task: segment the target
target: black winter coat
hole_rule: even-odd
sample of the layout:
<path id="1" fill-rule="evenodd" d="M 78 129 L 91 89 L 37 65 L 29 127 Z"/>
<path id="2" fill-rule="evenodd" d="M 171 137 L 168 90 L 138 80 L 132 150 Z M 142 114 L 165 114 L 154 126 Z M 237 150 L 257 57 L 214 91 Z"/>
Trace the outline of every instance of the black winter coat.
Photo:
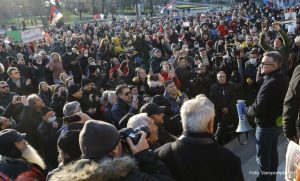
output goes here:
<path id="1" fill-rule="evenodd" d="M 280 116 L 282 115 L 283 109 L 283 103 L 288 87 L 288 80 L 286 76 L 284 76 L 280 70 L 275 70 L 277 71 L 274 71 L 270 74 L 266 76 L 264 81 L 260 88 L 256 99 L 254 103 L 250 106 L 249 106 L 247 114 L 250 116 L 255 116 L 255 122 L 257 126 L 263 128 L 276 127 L 276 119 Z"/>
<path id="2" fill-rule="evenodd" d="M 90 164 L 92 160 L 84 159 L 78 160 L 77 162 L 69 166 L 65 166 L 59 171 L 55 173 L 51 176 L 51 179 L 56 180 L 64 181 L 73 180 L 76 178 L 81 177 L 79 170 L 86 169 L 91 171 L 89 172 L 94 174 L 87 174 L 84 180 L 92 180 L 93 177 L 97 178 L 101 178 L 105 180 L 133 181 L 174 181 L 169 170 L 157 157 L 152 151 L 144 150 L 134 155 L 135 159 L 129 156 L 125 156 L 114 158 L 105 158 L 99 161 L 95 160 L 94 164 Z"/>
<path id="3" fill-rule="evenodd" d="M 52 98 L 52 95 L 50 91 L 46 92 L 40 92 L 38 95 L 43 101 L 45 105 L 45 106 L 49 106 L 51 102 Z"/>
<path id="4" fill-rule="evenodd" d="M 57 94 L 54 94 L 52 98 L 52 100 L 49 106 L 49 107 L 53 109 L 53 110 L 56 114 L 57 117 L 62 118 L 64 116 L 63 113 L 63 108 L 66 102 L 66 98 L 65 97 L 57 96 Z"/>
<path id="5" fill-rule="evenodd" d="M 289 84 L 288 90 L 285 97 L 283 107 L 283 115 L 282 113 L 283 119 L 283 128 L 285 135 L 289 138 L 293 138 L 297 136 L 296 124 L 299 120 L 299 116 L 298 118 L 300 107 L 300 65 L 298 65 L 295 69 L 293 75 Z"/>
<path id="6" fill-rule="evenodd" d="M 168 143 L 162 146 L 155 151 L 159 157 L 168 167 L 177 181 L 198 181 L 202 180 L 209 181 L 240 181 L 244 180 L 242 171 L 241 167 L 241 163 L 240 159 L 231 152 L 222 146 L 216 143 L 213 139 L 213 135 L 208 133 L 184 133 L 182 137 L 174 143 Z M 173 150 L 177 150 L 176 152 Z"/>
<path id="7" fill-rule="evenodd" d="M 111 111 L 113 120 L 116 125 L 118 125 L 120 120 L 128 113 L 133 113 L 133 114 L 137 113 L 138 109 L 137 111 L 136 109 L 132 107 L 121 99 L 119 97 L 118 100 L 117 104 L 114 104 L 112 107 Z"/>
<path id="8" fill-rule="evenodd" d="M 20 87 L 19 87 L 15 84 L 11 78 L 10 77 L 7 81 L 7 85 L 8 83 L 11 92 L 15 92 L 19 95 L 28 95 L 32 93 L 33 93 L 33 89 L 32 84 L 26 85 L 26 81 L 27 81 L 25 78 L 21 77 L 20 80 Z"/>

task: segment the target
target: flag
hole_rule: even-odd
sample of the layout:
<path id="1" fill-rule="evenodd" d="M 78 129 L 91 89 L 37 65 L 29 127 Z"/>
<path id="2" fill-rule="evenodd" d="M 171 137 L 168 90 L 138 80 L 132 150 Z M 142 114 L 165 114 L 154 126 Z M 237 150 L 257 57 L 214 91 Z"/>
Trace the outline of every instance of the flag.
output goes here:
<path id="1" fill-rule="evenodd" d="M 96 21 L 103 20 L 104 20 L 104 14 L 95 14 L 93 19 Z"/>
<path id="2" fill-rule="evenodd" d="M 172 8 L 172 6 L 176 1 L 177 0 L 173 0 L 173 1 L 166 5 L 160 12 L 161 13 L 163 13 L 166 9 L 171 8 Z"/>
<path id="3" fill-rule="evenodd" d="M 50 21 L 53 25 L 54 24 L 60 19 L 63 17 L 62 12 L 61 14 L 55 5 L 52 5 L 50 13 Z"/>

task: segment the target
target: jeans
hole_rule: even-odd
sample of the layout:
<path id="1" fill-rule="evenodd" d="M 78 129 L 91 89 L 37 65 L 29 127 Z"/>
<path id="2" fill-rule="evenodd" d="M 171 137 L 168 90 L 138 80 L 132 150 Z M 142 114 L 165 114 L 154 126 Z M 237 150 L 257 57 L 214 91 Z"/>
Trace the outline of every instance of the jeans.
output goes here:
<path id="1" fill-rule="evenodd" d="M 276 175 L 278 164 L 278 154 L 277 150 L 278 138 L 282 130 L 280 127 L 264 128 L 257 127 L 255 136 L 256 138 L 256 148 L 257 152 L 256 156 L 256 160 L 258 167 L 259 174 L 256 180 L 259 181 L 276 181 Z"/>

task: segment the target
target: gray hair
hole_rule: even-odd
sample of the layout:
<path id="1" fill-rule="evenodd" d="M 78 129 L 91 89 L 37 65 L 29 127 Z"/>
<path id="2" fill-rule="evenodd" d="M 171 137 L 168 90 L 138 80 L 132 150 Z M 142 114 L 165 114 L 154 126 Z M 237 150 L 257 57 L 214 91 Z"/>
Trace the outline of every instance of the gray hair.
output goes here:
<path id="1" fill-rule="evenodd" d="M 268 57 L 269 57 L 273 59 L 273 63 L 274 62 L 278 65 L 279 69 L 282 65 L 282 57 L 280 53 L 276 51 L 268 51 L 270 52 L 266 52 L 262 55 Z"/>
<path id="2" fill-rule="evenodd" d="M 28 105 L 28 106 L 33 107 L 34 107 L 35 103 L 39 98 L 40 100 L 40 97 L 36 94 L 32 94 L 27 97 Z"/>
<path id="3" fill-rule="evenodd" d="M 141 126 L 149 126 L 149 123 L 148 122 L 151 118 L 148 117 L 146 113 L 139 113 L 139 114 L 132 116 L 128 121 L 127 126 L 128 128 L 132 128 L 134 129 Z"/>
<path id="4" fill-rule="evenodd" d="M 42 56 L 39 54 L 34 54 L 34 59 L 36 59 Z"/>
<path id="5" fill-rule="evenodd" d="M 196 133 L 203 132 L 207 132 L 208 130 L 208 125 L 211 120 L 215 118 L 215 113 L 214 104 L 204 95 L 199 95 L 194 99 L 192 99 L 185 102 L 182 106 L 180 111 L 183 129 L 184 131 Z"/>
<path id="6" fill-rule="evenodd" d="M 113 102 L 112 102 L 114 97 L 118 97 L 117 96 L 115 91 L 109 91 L 108 93 L 108 97 L 107 98 L 109 103 L 113 104 Z"/>
<path id="7" fill-rule="evenodd" d="M 63 110 L 64 117 L 65 116 L 69 116 L 73 115 L 79 111 L 81 110 L 80 103 L 76 101 L 72 101 L 74 102 L 70 102 L 64 105 Z"/>
<path id="8" fill-rule="evenodd" d="M 108 97 L 110 90 L 107 90 L 103 92 L 101 97 L 100 100 L 101 105 L 102 104 L 106 104 L 108 101 Z"/>

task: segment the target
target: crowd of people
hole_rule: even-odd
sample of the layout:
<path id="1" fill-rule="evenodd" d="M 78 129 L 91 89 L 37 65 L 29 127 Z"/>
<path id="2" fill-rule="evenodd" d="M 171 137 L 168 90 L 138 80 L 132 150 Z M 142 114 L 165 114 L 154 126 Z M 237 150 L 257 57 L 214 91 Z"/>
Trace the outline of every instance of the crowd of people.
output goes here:
<path id="1" fill-rule="evenodd" d="M 227 11 L 202 13 L 186 16 L 178 14 L 145 19 L 123 20 L 114 20 L 110 23 L 98 22 L 87 24 L 61 25 L 50 30 L 44 40 L 29 43 L 0 41 L 0 178 L 6 180 L 23 180 L 27 178 L 58 181 L 71 180 L 221 180 L 244 180 L 240 159 L 223 146 L 237 136 L 235 132 L 238 125 L 238 116 L 235 106 L 238 99 L 246 100 L 249 107 L 247 113 L 253 126 L 257 126 L 256 133 L 257 159 L 259 174 L 257 180 L 276 180 L 276 175 L 263 174 L 277 171 L 278 162 L 277 139 L 282 129 L 278 121 L 284 109 L 284 131 L 289 140 L 296 140 L 295 116 L 299 109 L 292 106 L 296 104 L 297 74 L 292 72 L 299 72 L 300 50 L 300 20 L 299 7 L 278 8 L 276 4 L 270 3 L 266 5 L 245 1 Z M 296 25 L 278 23 L 284 19 L 284 13 L 297 13 Z M 296 81 L 292 81 L 288 89 L 289 78 Z"/>

